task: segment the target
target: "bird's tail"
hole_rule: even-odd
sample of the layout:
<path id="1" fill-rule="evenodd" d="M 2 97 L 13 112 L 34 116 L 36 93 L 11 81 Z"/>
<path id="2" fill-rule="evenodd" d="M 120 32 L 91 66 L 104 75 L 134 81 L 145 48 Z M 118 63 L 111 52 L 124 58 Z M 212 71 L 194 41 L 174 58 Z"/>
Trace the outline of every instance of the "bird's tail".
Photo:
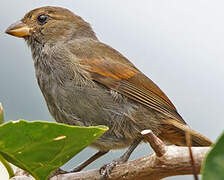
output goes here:
<path id="1" fill-rule="evenodd" d="M 161 139 L 180 146 L 187 146 L 186 137 L 187 133 L 188 134 L 191 140 L 191 146 L 210 146 L 214 143 L 211 140 L 199 133 L 193 130 L 187 125 L 180 122 L 176 120 L 170 119 L 166 119 L 163 127 L 159 136 Z"/>

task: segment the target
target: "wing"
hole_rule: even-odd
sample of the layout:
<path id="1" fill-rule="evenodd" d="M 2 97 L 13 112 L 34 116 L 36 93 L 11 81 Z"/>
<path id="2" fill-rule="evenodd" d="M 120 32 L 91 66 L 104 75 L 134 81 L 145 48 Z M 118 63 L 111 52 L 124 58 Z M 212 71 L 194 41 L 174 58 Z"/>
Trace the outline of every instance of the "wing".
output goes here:
<path id="1" fill-rule="evenodd" d="M 92 47 L 87 50 L 88 58 L 83 51 L 81 57 L 80 56 L 81 53 L 79 53 L 79 58 L 82 59 L 79 63 L 80 66 L 87 71 L 91 78 L 95 81 L 102 84 L 107 87 L 122 94 L 127 97 L 159 112 L 169 117 L 180 121 L 185 124 L 184 120 L 182 118 L 178 113 L 174 106 L 168 98 L 160 89 L 155 83 L 148 78 L 142 73 L 127 59 L 118 52 L 112 48 L 102 43 L 98 42 L 90 46 Z M 73 53 L 77 55 L 77 51 L 75 53 L 73 48 Z M 90 57 L 88 53 L 93 53 Z"/>
<path id="2" fill-rule="evenodd" d="M 117 63 L 109 62 L 103 59 L 94 59 L 90 61 L 83 60 L 81 63 L 83 68 L 89 72 L 93 80 L 98 82 L 113 90 L 118 92 L 144 105 L 164 114 L 171 118 L 177 119 L 184 122 L 180 115 L 177 112 L 174 106 L 167 97 L 152 81 L 139 71 L 136 69 L 123 64 Z"/>

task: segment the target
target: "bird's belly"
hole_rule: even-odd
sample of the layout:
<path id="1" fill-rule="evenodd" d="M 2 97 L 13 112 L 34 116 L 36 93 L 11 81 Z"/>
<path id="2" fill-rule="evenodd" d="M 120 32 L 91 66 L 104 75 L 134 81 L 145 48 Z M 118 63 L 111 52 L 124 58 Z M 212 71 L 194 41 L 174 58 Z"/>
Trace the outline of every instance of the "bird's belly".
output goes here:
<path id="1" fill-rule="evenodd" d="M 48 107 L 50 112 L 57 122 L 73 125 L 86 126 L 105 125 L 109 127 L 109 131 L 107 132 L 91 145 L 101 150 L 105 150 L 123 148 L 128 146 L 138 137 L 141 130 L 148 128 L 153 129 L 157 129 L 158 121 L 156 121 L 156 115 L 154 112 L 147 109 L 141 105 L 117 93 L 113 92 L 106 88 L 101 86 L 91 87 L 74 86 L 71 89 L 71 84 L 66 86 L 53 85 L 47 91 L 42 89 Z M 50 92 L 47 95 L 46 92 Z"/>

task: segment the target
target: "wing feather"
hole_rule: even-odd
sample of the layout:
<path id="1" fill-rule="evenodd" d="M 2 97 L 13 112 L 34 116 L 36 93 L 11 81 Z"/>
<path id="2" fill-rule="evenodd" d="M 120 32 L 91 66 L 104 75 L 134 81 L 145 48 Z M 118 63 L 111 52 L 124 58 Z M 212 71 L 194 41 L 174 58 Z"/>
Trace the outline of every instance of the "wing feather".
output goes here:
<path id="1" fill-rule="evenodd" d="M 105 58 L 101 58 L 89 60 L 81 60 L 80 64 L 90 75 L 93 80 L 104 85 L 109 88 L 114 90 L 130 98 L 131 99 L 140 103 L 161 113 L 162 113 L 170 118 L 178 120 L 183 123 L 185 123 L 181 116 L 178 113 L 174 106 L 165 94 L 161 91 L 159 87 L 132 65 L 131 67 L 127 64 L 121 63 L 117 61 L 113 61 L 104 57 Z"/>

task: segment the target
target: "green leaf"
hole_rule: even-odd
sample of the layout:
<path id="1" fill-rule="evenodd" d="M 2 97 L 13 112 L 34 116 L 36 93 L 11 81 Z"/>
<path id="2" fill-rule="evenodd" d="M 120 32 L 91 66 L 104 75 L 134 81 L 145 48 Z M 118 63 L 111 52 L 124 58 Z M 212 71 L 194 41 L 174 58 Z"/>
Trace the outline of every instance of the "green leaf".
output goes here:
<path id="1" fill-rule="evenodd" d="M 4 121 L 4 113 L 3 108 L 1 102 L 0 105 L 0 123 L 1 125 Z"/>
<path id="2" fill-rule="evenodd" d="M 0 155 L 0 160 L 2 164 L 3 164 L 7 171 L 10 179 L 11 178 L 14 176 L 14 172 L 10 164 L 3 158 L 1 154 Z"/>
<path id="3" fill-rule="evenodd" d="M 6 169 L 8 173 L 9 177 L 10 178 L 14 176 L 14 172 L 10 164 L 0 155 L 0 160 L 2 164 L 3 164 Z M 0 123 L 1 125 L 4 121 L 4 113 L 2 104 L 0 102 Z"/>
<path id="4" fill-rule="evenodd" d="M 83 149 L 90 144 L 95 140 L 101 135 L 109 129 L 105 126 L 87 127 L 71 126 L 63 124 L 57 123 L 46 122 L 38 121 L 30 122 L 22 120 L 17 121 L 11 121 L 0 125 L 0 153 L 6 160 L 30 173 L 36 180 L 45 180 L 53 172 L 58 168 L 64 164 Z"/>
<path id="5" fill-rule="evenodd" d="M 206 159 L 203 165 L 202 172 L 202 180 L 223 180 L 224 178 L 224 132 L 208 154 Z"/>

